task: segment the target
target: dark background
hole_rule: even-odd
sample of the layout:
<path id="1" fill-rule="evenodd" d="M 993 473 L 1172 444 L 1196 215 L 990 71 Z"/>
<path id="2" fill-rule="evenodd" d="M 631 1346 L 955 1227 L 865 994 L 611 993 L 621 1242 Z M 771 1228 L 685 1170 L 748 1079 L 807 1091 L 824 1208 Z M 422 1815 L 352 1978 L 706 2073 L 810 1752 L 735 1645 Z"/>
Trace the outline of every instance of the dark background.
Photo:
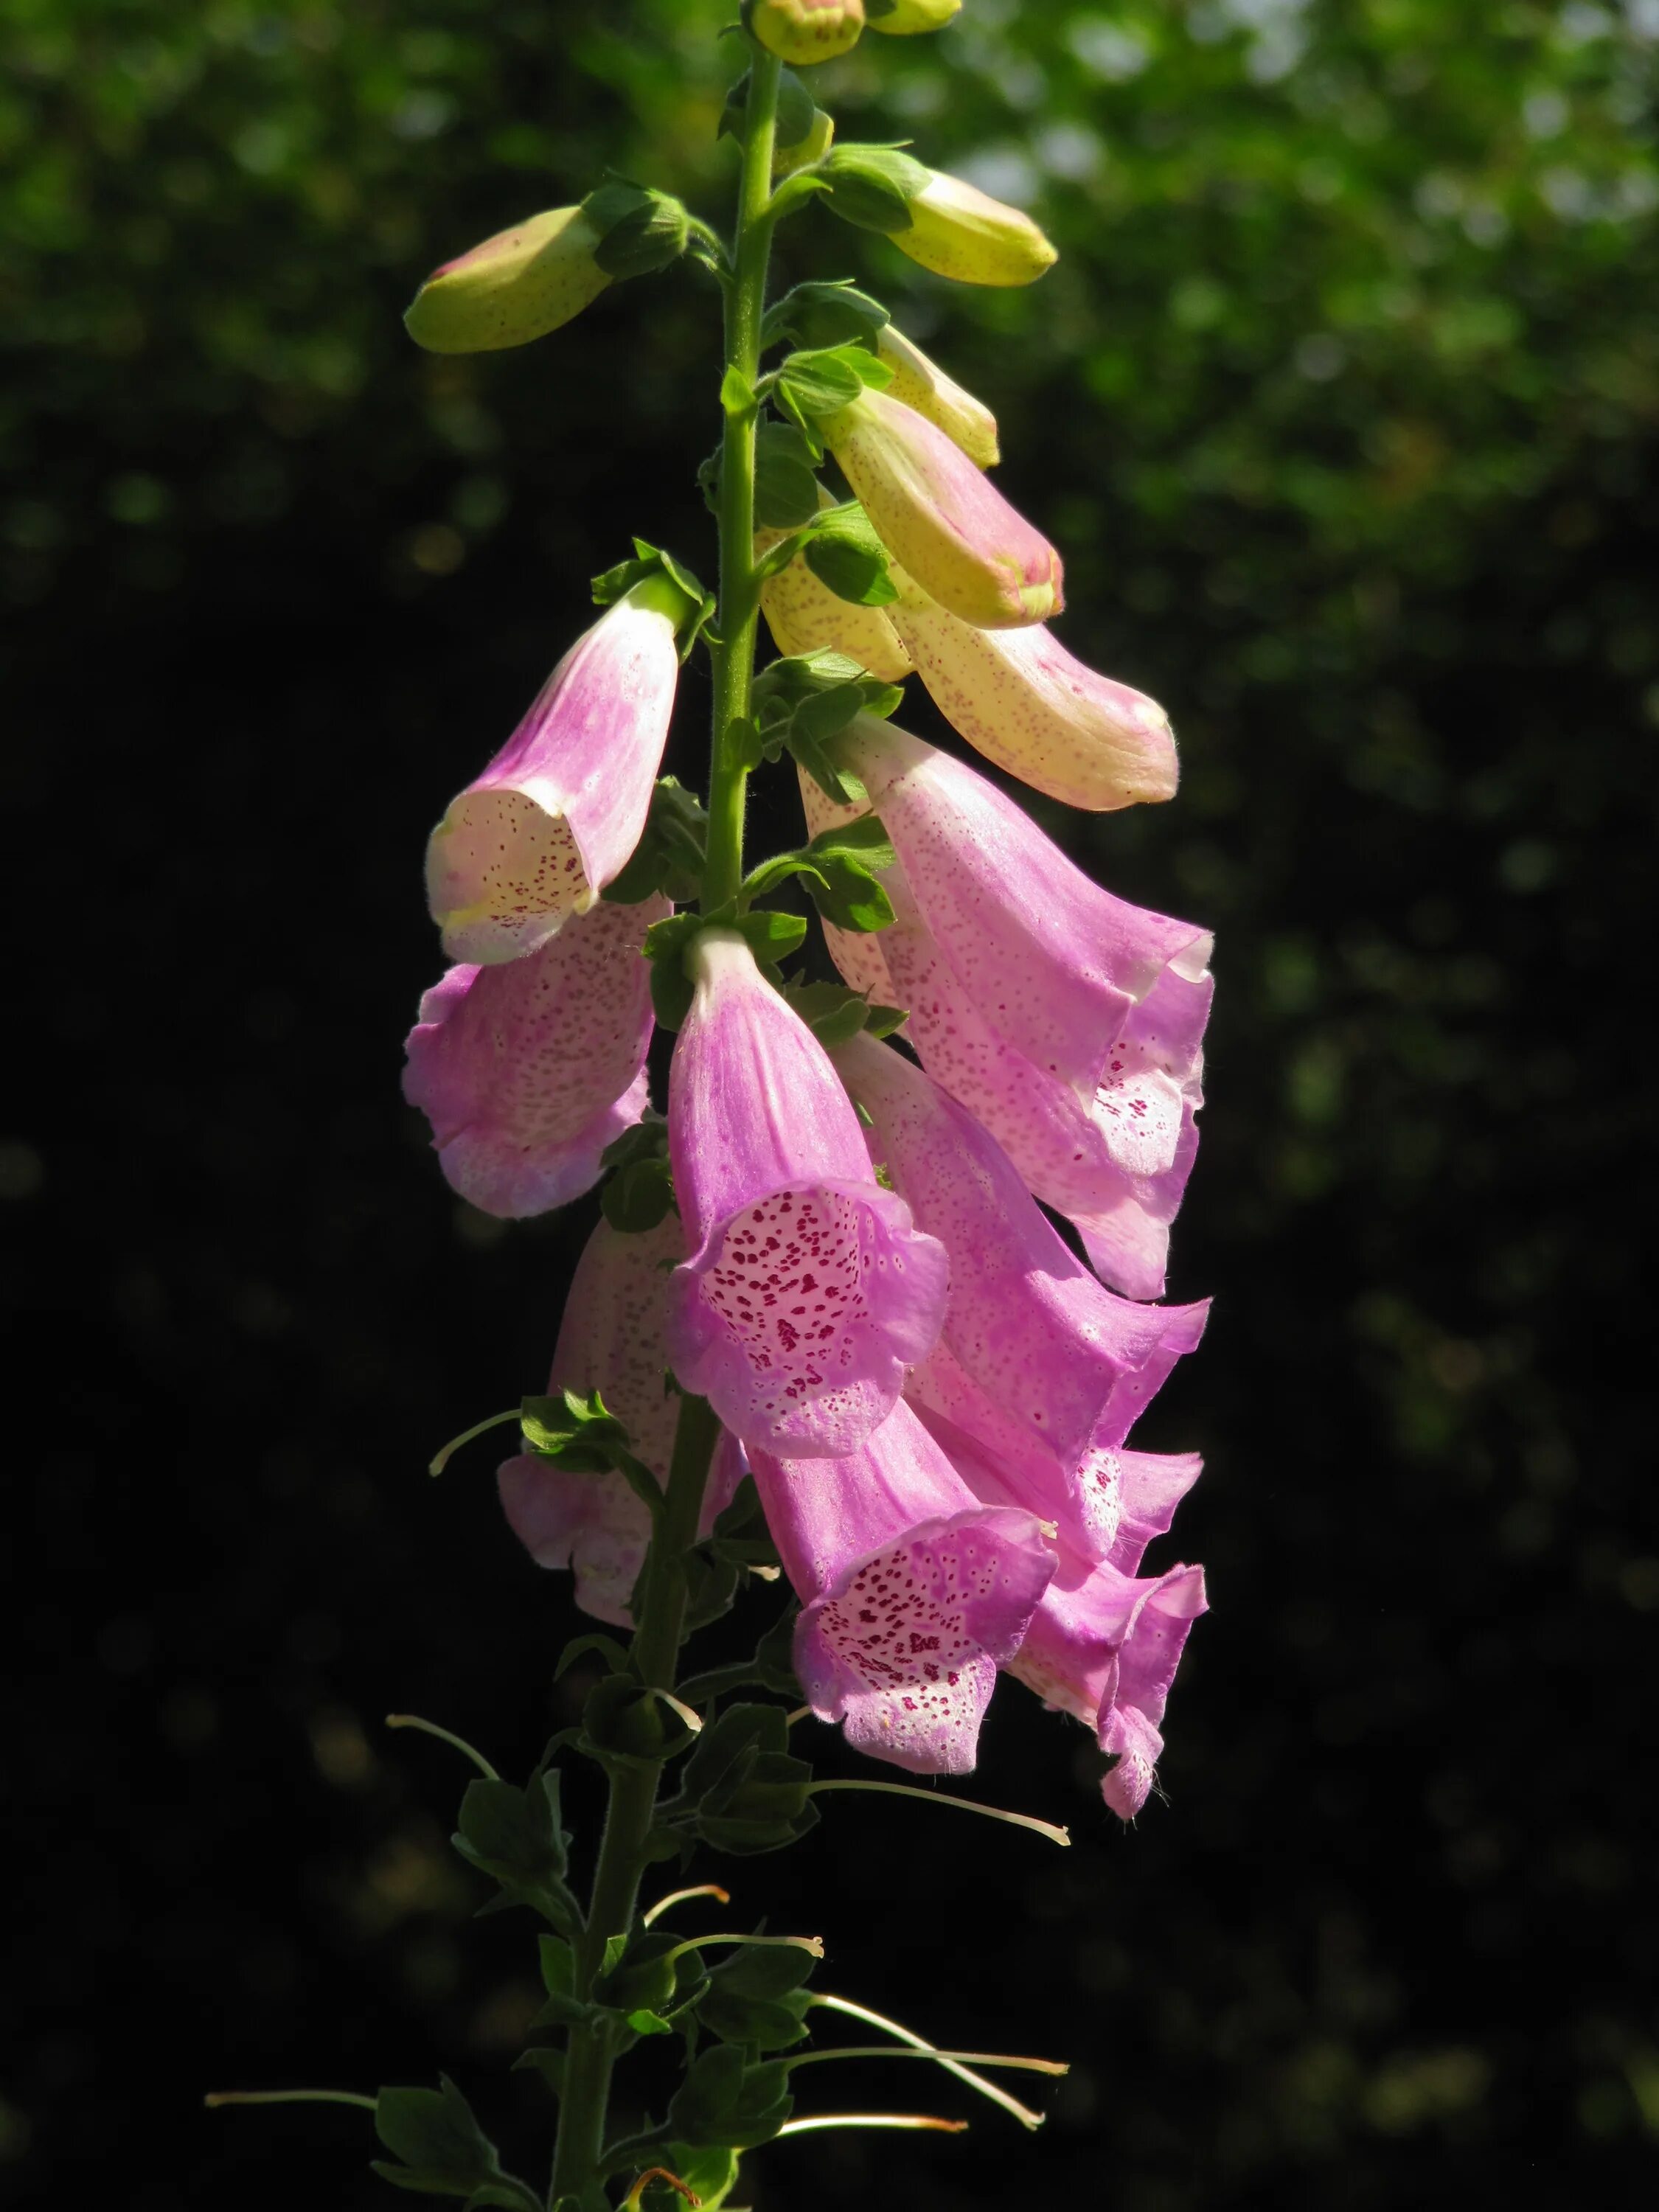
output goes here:
<path id="1" fill-rule="evenodd" d="M 969 2113 L 967 2139 L 814 2136 L 753 2159 L 737 2195 L 767 2211 L 1103 2203 L 1127 2212 L 1646 2202 L 1658 2129 L 1650 1656 L 1659 1585 L 1638 1254 L 1659 624 L 1655 605 L 1655 3 L 1231 0 L 1091 7 L 974 0 L 944 39 L 866 42 L 817 82 L 848 136 L 893 137 L 1040 211 L 1066 258 L 1033 293 L 956 292 L 820 214 L 787 230 L 784 274 L 860 274 L 1003 419 L 1006 488 L 1066 550 L 1072 646 L 1170 705 L 1186 767 L 1174 806 L 1050 824 L 1113 889 L 1215 925 L 1219 981 L 1203 1152 L 1176 1237 L 1173 1292 L 1216 1297 L 1210 1338 L 1169 1387 L 1140 1440 L 1206 1454 L 1177 1535 L 1212 1588 L 1172 1702 L 1163 1803 L 1124 1833 L 1099 1808 L 1084 1737 L 1004 1685 L 975 1787 L 1073 1825 L 1074 1850 L 890 1801 L 842 1799 L 799 1851 L 728 1867 L 741 1911 L 828 1936 L 832 1986 L 944 2035 L 1074 2059 L 1039 2139 L 917 2069 L 807 2076 L 817 2100 Z M 507 1230 L 447 1194 L 398 1094 L 400 1036 L 440 963 L 418 889 L 422 837 L 585 619 L 585 581 L 639 530 L 711 563 L 691 471 L 715 434 L 714 302 L 690 270 L 623 287 L 547 345 L 465 362 L 418 356 L 398 315 L 425 267 L 617 165 L 725 210 L 723 0 L 471 7 L 460 0 L 10 0 L 0 33 L 0 315 L 11 1064 L 0 1120 L 14 1365 L 6 1423 L 17 1553 L 4 1735 L 17 1839 L 0 2170 L 30 2201 L 172 2208 L 387 2204 L 356 2112 L 200 2113 L 205 2087 L 459 2078 L 532 2171 L 548 2132 L 536 2085 L 505 2073 L 534 1996 L 527 1922 L 469 1920 L 479 1891 L 445 1843 L 462 1770 L 443 1747 L 380 1725 L 392 1707 L 451 1723 L 520 1772 L 568 1711 L 550 1670 L 576 1616 L 498 1522 L 486 1445 L 428 1484 L 434 1444 L 543 1380 L 566 1270 L 592 1211 Z M 685 682 L 678 765 L 696 774 L 707 684 Z"/>

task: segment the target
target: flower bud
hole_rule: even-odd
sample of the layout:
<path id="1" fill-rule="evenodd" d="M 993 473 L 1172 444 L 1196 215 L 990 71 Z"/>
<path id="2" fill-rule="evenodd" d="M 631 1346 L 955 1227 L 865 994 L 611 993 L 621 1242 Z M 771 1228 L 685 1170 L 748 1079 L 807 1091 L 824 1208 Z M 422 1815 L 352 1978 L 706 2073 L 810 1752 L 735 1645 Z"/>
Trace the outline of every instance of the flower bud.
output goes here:
<path id="1" fill-rule="evenodd" d="M 893 242 L 912 259 L 936 274 L 967 283 L 1004 288 L 1027 285 L 1043 275 L 1058 259 L 1058 252 L 1037 225 L 1024 213 L 994 199 L 961 179 L 930 171 L 927 185 L 909 200 L 910 226 L 892 233 Z"/>
<path id="2" fill-rule="evenodd" d="M 409 333 L 422 348 L 441 354 L 463 354 L 514 347 L 537 339 L 567 323 L 600 295 L 612 279 L 593 258 L 600 237 L 580 206 L 545 211 L 491 237 L 436 270 L 422 286 L 404 318 Z"/>
<path id="3" fill-rule="evenodd" d="M 839 597 L 816 575 L 800 553 L 781 572 L 766 580 L 760 591 L 761 607 L 779 652 L 788 658 L 826 647 L 842 654 L 887 684 L 901 683 L 913 670 L 913 663 L 893 624 L 881 608 L 857 605 Z M 755 546 L 757 559 L 792 533 L 782 530 L 763 530 L 756 533 Z M 832 495 L 820 486 L 820 507 L 836 505 Z"/>
<path id="4" fill-rule="evenodd" d="M 863 0 L 749 0 L 743 16 L 750 33 L 764 49 L 793 67 L 823 63 L 847 52 L 855 45 L 866 23 Z"/>
<path id="5" fill-rule="evenodd" d="M 928 597 L 976 628 L 1005 629 L 1043 621 L 1063 607 L 1061 557 L 1038 531 L 1013 508 L 944 431 L 888 395 L 867 389 L 820 428 L 884 545 Z"/>
<path id="6" fill-rule="evenodd" d="M 934 32 L 943 27 L 960 12 L 963 0 L 866 0 L 868 27 L 886 35 L 911 35 Z"/>
<path id="7" fill-rule="evenodd" d="M 878 357 L 893 372 L 887 394 L 941 429 L 981 469 L 995 465 L 1000 458 L 995 418 L 984 404 L 955 381 L 890 322 L 880 330 L 877 341 Z"/>

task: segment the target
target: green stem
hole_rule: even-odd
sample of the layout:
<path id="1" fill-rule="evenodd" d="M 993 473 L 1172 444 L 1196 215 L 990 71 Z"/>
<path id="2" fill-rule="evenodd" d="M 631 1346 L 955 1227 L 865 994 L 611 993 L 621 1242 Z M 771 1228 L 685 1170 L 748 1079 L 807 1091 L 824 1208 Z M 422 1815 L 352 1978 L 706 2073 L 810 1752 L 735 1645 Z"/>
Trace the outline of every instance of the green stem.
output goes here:
<path id="1" fill-rule="evenodd" d="M 743 876 L 743 836 L 747 771 L 733 753 L 732 726 L 749 717 L 759 607 L 753 548 L 758 405 L 725 416 L 720 470 L 719 647 L 715 654 L 708 836 L 702 904 L 707 912 L 736 897 Z M 726 292 L 725 365 L 739 372 L 750 390 L 757 380 L 764 301 L 774 216 L 770 205 L 777 96 L 781 65 L 776 58 L 757 48 L 752 61 L 746 110 L 732 279 Z"/>
<path id="2" fill-rule="evenodd" d="M 665 1691 L 672 1686 L 682 1637 L 687 1593 L 685 1555 L 695 1540 L 719 1424 L 705 1400 L 683 1398 L 669 1480 L 647 1563 L 632 1655 L 647 1686 Z M 577 1945 L 577 1987 L 586 1995 L 601 1966 L 608 1939 L 628 1931 L 633 1924 L 662 1769 L 660 1762 L 616 1770 L 587 1916 Z M 550 2196 L 581 2195 L 592 2185 L 601 2157 L 614 2052 L 608 2027 L 603 2024 L 572 2031 L 568 2054 Z"/>

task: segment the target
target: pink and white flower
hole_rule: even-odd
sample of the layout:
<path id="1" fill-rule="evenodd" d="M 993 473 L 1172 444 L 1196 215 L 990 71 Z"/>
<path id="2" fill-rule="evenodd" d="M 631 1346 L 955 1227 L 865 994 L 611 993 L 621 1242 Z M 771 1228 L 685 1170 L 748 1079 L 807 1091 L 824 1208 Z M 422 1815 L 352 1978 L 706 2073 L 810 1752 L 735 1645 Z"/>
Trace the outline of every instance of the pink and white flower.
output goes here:
<path id="1" fill-rule="evenodd" d="M 605 1147 L 642 1117 L 648 1101 L 645 1061 L 654 1025 L 642 942 L 647 927 L 672 910 L 665 898 L 629 906 L 600 903 L 574 920 L 538 950 L 506 966 L 456 965 L 422 998 L 419 1022 L 406 1041 L 405 1097 L 427 1115 L 445 1177 L 461 1195 L 484 1212 L 513 1218 L 563 1206 L 594 1185 Z"/>
<path id="2" fill-rule="evenodd" d="M 682 1385 L 705 1396 L 747 1448 L 796 1458 L 832 1457 L 854 1451 L 893 1409 L 907 1365 L 924 1357 L 938 1336 L 948 1274 L 943 1247 L 915 1229 L 905 1202 L 878 1187 L 854 1110 L 819 1042 L 761 975 L 745 940 L 733 930 L 710 929 L 696 936 L 685 959 L 696 994 L 674 1054 L 669 1103 L 670 1156 L 691 1254 L 673 1274 L 668 1315 L 669 1356 Z"/>

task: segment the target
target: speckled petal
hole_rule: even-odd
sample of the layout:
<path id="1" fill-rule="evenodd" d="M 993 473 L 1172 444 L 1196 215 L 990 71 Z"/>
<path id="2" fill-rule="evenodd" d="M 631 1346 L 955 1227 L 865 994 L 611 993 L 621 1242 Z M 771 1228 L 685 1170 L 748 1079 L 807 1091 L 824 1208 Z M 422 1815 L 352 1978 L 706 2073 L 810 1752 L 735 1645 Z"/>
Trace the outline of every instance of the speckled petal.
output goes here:
<path id="1" fill-rule="evenodd" d="M 670 911 L 667 901 L 655 897 L 638 906 L 598 905 L 532 955 L 504 967 L 456 966 L 423 997 L 420 1021 L 407 1040 L 404 1096 L 428 1115 L 445 1176 L 459 1194 L 485 1212 L 512 1218 L 538 1213 L 568 1203 L 597 1182 L 603 1149 L 642 1116 L 648 1101 L 645 1060 L 653 1030 L 648 969 L 641 952 L 645 929 Z"/>
<path id="2" fill-rule="evenodd" d="M 454 799 L 430 839 L 427 860 L 428 900 L 450 957 L 488 965 L 511 961 L 538 949 L 574 916 L 586 912 L 629 860 L 642 832 L 668 730 L 678 673 L 675 626 L 686 602 L 667 579 L 653 576 L 614 605 L 567 653 L 507 743 L 478 778 Z"/>
<path id="3" fill-rule="evenodd" d="M 821 426 L 823 436 L 883 542 L 927 595 L 965 621 L 982 627 L 1005 628 L 1043 622 L 1063 606 L 1063 571 L 1060 556 L 1037 530 L 1018 513 L 946 433 L 885 394 L 868 391 Z"/>
<path id="4" fill-rule="evenodd" d="M 684 1386 L 706 1396 L 746 1445 L 801 1459 L 852 1452 L 892 1410 L 907 1365 L 923 1357 L 938 1335 L 948 1270 L 943 1247 L 915 1230 L 908 1206 L 875 1182 L 859 1121 L 821 1045 L 761 975 L 742 937 L 718 929 L 699 936 L 688 959 L 696 993 L 676 1050 L 670 1090 L 670 1153 L 692 1252 L 673 1278 L 668 1322 L 671 1362 Z"/>
<path id="5" fill-rule="evenodd" d="M 761 586 L 761 607 L 780 653 L 797 656 L 825 647 L 845 654 L 870 673 L 888 683 L 901 683 L 914 671 L 910 657 L 886 612 L 881 608 L 857 605 L 838 597 L 813 572 L 799 553 L 781 572 L 768 579 Z M 756 533 L 755 548 L 757 558 L 781 543 L 789 532 L 763 529 Z M 830 494 L 821 486 L 820 507 L 837 504 Z"/>
<path id="6" fill-rule="evenodd" d="M 754 1470 L 779 1553 L 804 1607 L 795 1636 L 796 1668 L 812 1708 L 825 1721 L 842 1722 L 854 1747 L 915 1771 L 962 1773 L 973 1768 L 978 1730 L 999 1665 L 1013 1657 L 1053 1570 L 1053 1558 L 1030 1515 L 981 1506 L 915 1417 L 902 1404 L 856 1453 L 832 1461 L 792 1462 L 753 1453 Z"/>
<path id="7" fill-rule="evenodd" d="M 950 376 L 890 321 L 877 335 L 878 356 L 893 373 L 886 394 L 941 429 L 981 469 L 995 465 L 1000 458 L 996 420 L 990 409 Z"/>
<path id="8" fill-rule="evenodd" d="M 1146 695 L 1086 667 L 1042 623 L 1009 631 L 982 629 L 963 622 L 910 586 L 893 610 L 892 623 L 936 705 L 963 737 L 1000 769 L 1061 803 L 1095 812 L 1171 799 L 1178 785 L 1178 763 L 1173 735 L 1164 710 Z"/>

